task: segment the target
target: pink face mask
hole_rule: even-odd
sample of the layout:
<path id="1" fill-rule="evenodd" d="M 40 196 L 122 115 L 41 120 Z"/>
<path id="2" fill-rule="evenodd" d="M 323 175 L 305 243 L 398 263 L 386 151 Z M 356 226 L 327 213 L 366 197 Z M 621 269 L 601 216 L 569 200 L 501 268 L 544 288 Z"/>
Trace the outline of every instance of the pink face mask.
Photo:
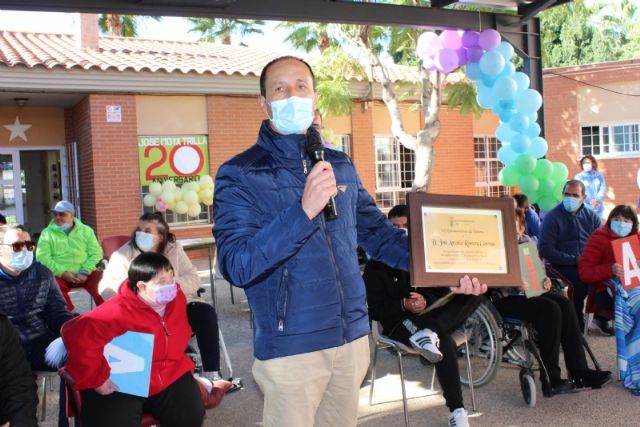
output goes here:
<path id="1" fill-rule="evenodd" d="M 161 305 L 165 305 L 175 299 L 177 295 L 177 287 L 176 283 L 167 284 L 153 287 L 154 303 Z"/>

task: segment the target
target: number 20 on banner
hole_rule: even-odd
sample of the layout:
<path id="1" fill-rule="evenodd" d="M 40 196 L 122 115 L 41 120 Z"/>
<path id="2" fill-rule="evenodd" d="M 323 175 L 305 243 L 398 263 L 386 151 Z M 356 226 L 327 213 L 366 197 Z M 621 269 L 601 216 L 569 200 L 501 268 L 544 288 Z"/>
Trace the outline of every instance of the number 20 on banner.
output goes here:
<path id="1" fill-rule="evenodd" d="M 145 175 L 146 180 L 151 181 L 158 179 L 164 179 L 168 178 L 167 174 L 158 173 L 157 170 L 164 167 L 168 159 L 171 172 L 178 176 L 191 176 L 200 174 L 205 163 L 205 156 L 201 148 L 196 145 L 175 145 L 167 154 L 167 147 L 163 145 L 154 145 L 145 147 L 144 152 L 144 157 L 147 158 L 151 157 L 153 151 L 160 151 L 160 158 L 156 161 L 152 163 L 146 168 Z"/>

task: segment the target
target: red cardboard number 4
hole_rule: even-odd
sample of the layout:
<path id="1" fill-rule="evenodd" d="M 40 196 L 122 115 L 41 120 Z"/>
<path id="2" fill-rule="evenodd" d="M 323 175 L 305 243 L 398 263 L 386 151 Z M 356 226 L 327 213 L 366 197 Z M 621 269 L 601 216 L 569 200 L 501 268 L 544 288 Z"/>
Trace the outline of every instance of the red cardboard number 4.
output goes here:
<path id="1" fill-rule="evenodd" d="M 640 284 L 640 267 L 638 264 L 638 259 L 640 259 L 640 244 L 637 236 L 626 237 L 626 238 L 614 240 L 612 242 L 616 263 L 623 267 L 624 273 L 622 284 L 623 288 L 628 289 L 639 286 Z"/>

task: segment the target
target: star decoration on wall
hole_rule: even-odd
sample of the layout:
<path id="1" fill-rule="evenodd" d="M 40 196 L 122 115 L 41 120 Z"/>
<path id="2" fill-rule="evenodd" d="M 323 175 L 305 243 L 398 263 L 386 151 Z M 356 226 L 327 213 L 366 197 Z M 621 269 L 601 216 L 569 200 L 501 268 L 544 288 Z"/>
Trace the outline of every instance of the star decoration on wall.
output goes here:
<path id="1" fill-rule="evenodd" d="M 17 116 L 13 124 L 2 125 L 11 132 L 10 136 L 9 141 L 11 141 L 16 138 L 20 138 L 27 142 L 27 138 L 26 133 L 27 130 L 33 126 L 30 124 L 21 124 L 19 119 Z"/>

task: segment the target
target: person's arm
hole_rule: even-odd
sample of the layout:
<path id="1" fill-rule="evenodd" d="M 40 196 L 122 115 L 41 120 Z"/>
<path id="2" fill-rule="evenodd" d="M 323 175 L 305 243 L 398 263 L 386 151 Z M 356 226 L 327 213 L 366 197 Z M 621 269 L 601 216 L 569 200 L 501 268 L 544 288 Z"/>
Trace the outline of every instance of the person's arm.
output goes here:
<path id="1" fill-rule="evenodd" d="M 557 219 L 556 216 L 550 213 L 545 218 L 542 222 L 541 232 L 538 247 L 540 256 L 550 263 L 557 265 L 577 265 L 577 259 L 578 257 L 561 251 L 556 248 L 560 240 L 559 235 L 561 232 L 561 228 Z"/>
<path id="2" fill-rule="evenodd" d="M 83 231 L 83 238 L 86 243 L 86 260 L 82 263 L 81 267 L 81 271 L 90 273 L 95 270 L 97 265 L 103 258 L 103 253 L 102 248 L 99 243 L 93 230 L 86 225 Z"/>
<path id="3" fill-rule="evenodd" d="M 607 189 L 606 182 L 603 174 L 599 172 L 598 173 L 600 182 L 600 186 L 598 188 L 597 192 L 596 197 L 600 204 L 601 205 L 602 205 Z"/>
<path id="4" fill-rule="evenodd" d="M 358 177 L 357 222 L 357 226 L 358 242 L 372 259 L 380 261 L 393 268 L 397 268 L 408 271 L 409 267 L 409 258 L 408 237 L 405 232 L 392 226 L 388 220 L 376 205 L 374 200 L 363 186 Z"/>
<path id="5" fill-rule="evenodd" d="M 36 413 L 37 401 L 37 395 L 36 384 L 31 369 L 27 360 L 18 335 L 8 318 L 0 314 L 0 385 L 0 425 L 8 423 L 13 427 L 37 427 Z"/>
<path id="6" fill-rule="evenodd" d="M 363 278 L 366 288 L 368 308 L 370 319 L 383 322 L 387 320 L 396 319 L 406 314 L 403 304 L 403 298 L 397 298 L 391 295 L 387 291 L 386 280 L 394 280 L 390 275 L 385 272 L 384 266 L 380 263 L 373 261 L 369 261 L 364 268 Z"/>
<path id="7" fill-rule="evenodd" d="M 45 309 L 43 313 L 45 322 L 50 330 L 56 334 L 60 334 L 60 327 L 67 321 L 74 317 L 67 309 L 66 303 L 61 293 L 60 289 L 51 272 L 43 268 L 43 275 L 42 280 L 47 284 L 43 285 L 48 287 L 48 291 Z"/>
<path id="8" fill-rule="evenodd" d="M 63 265 L 56 262 L 53 257 L 54 247 L 53 236 L 46 227 L 39 238 L 36 250 L 36 259 L 52 271 L 55 277 L 59 277 L 67 270 Z"/>
<path id="9" fill-rule="evenodd" d="M 526 227 L 527 234 L 531 237 L 539 238 L 541 226 L 541 222 L 540 218 L 532 207 L 526 211 L 526 215 L 525 219 Z"/>
<path id="10" fill-rule="evenodd" d="M 613 250 L 609 242 L 605 242 L 596 235 L 592 235 L 587 242 L 583 251 L 581 257 L 578 267 L 578 272 L 581 280 L 588 284 L 593 284 L 614 277 L 613 270 L 613 263 L 609 262 L 605 262 L 605 253 Z"/>
<path id="11" fill-rule="evenodd" d="M 117 293 L 118 289 L 122 283 L 128 276 L 128 269 L 132 258 L 133 252 L 128 242 L 126 245 L 122 247 L 112 254 L 98 286 L 98 291 L 105 300 L 111 298 Z M 126 255 L 131 255 L 130 257 Z"/>
<path id="12" fill-rule="evenodd" d="M 265 224 L 263 218 L 272 216 L 260 210 L 254 198 L 254 193 L 261 190 L 249 188 L 242 180 L 243 171 L 233 165 L 222 165 L 216 178 L 214 207 L 215 225 L 213 230 L 218 252 L 218 262 L 222 275 L 231 283 L 237 286 L 250 286 L 297 253 L 313 233 L 320 228 L 309 219 L 302 207 L 301 200 L 295 200 L 292 205 L 280 212 L 269 222 Z"/>
<path id="13" fill-rule="evenodd" d="M 175 243 L 176 247 L 175 248 L 176 253 L 175 280 L 181 287 L 185 296 L 196 296 L 197 292 L 201 285 L 200 278 L 197 270 L 185 252 L 183 248 L 179 243 Z"/>

